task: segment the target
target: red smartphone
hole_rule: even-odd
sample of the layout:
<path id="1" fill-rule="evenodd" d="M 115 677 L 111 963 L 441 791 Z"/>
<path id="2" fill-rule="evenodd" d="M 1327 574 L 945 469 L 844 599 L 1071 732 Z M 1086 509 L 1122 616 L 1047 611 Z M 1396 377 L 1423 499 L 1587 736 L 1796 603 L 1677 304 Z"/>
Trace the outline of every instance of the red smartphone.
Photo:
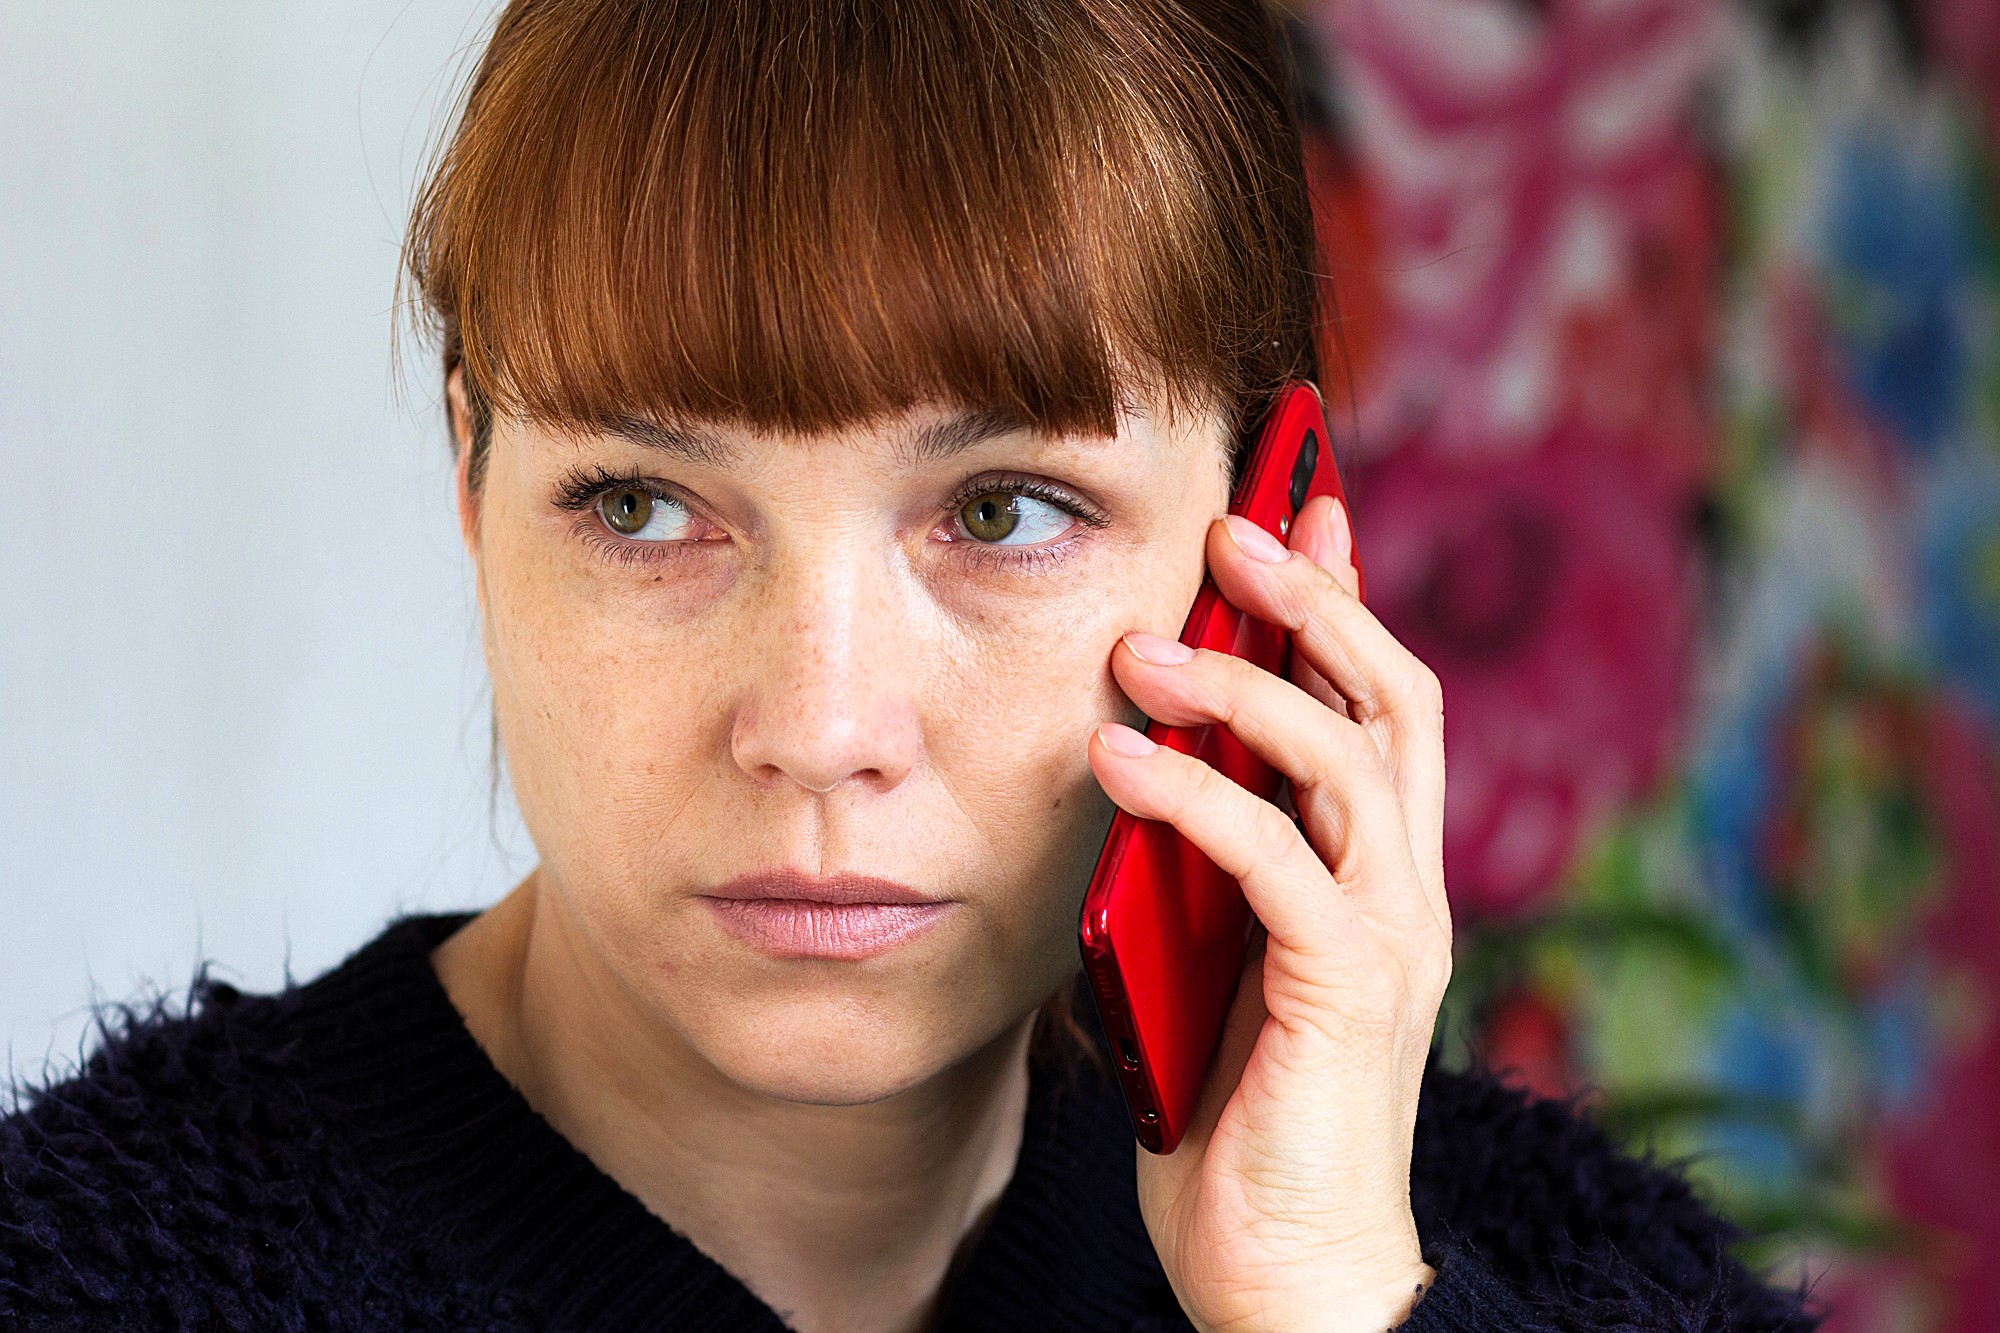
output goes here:
<path id="1" fill-rule="evenodd" d="M 1252 916 L 1239 884 L 1165 823 L 1139 819 L 1121 810 L 1113 820 L 1083 906 L 1079 934 L 1084 965 L 1139 1143 L 1154 1153 L 1173 1152 L 1190 1122 L 1244 964 Z M 1331 451 L 1320 394 L 1303 381 L 1286 385 L 1260 426 L 1253 452 L 1230 508 L 1285 541 L 1293 515 L 1314 495 L 1345 499 Z M 1236 611 L 1205 578 L 1180 638 L 1188 646 L 1230 653 L 1281 676 L 1288 670 L 1291 645 L 1287 633 Z M 1145 733 L 1158 744 L 1195 756 L 1265 800 L 1278 797 L 1284 780 L 1220 725 L 1184 728 L 1152 722 Z"/>

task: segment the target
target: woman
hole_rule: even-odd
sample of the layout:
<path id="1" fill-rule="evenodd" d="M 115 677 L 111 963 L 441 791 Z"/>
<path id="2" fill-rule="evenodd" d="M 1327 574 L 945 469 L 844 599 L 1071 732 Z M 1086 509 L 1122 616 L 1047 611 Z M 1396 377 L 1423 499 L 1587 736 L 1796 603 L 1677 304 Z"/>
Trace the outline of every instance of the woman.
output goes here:
<path id="1" fill-rule="evenodd" d="M 1238 441 L 1284 381 L 1317 375 L 1313 230 L 1272 23 L 1253 0 L 792 0 L 515 0 L 503 14 L 411 224 L 409 277 L 442 334 L 463 536 L 476 573 L 498 732 L 540 865 L 508 898 L 478 917 L 407 919 L 313 984 L 256 999 L 210 984 L 189 1016 L 136 1020 L 69 1083 L 30 1096 L 0 1137 L 0 1310 L 24 1327 L 1053 1329 L 1808 1328 L 1813 1321 L 1727 1257 L 1731 1234 L 1672 1174 L 1624 1159 L 1564 1108 L 1426 1067 L 1451 949 L 1441 858 L 1442 714 L 1436 682 L 1357 602 L 1347 514 L 1316 500 L 1282 544 L 1224 516 Z M 1173 1155 L 1141 1155 L 1070 1001 L 1078 905 L 1113 804 L 1172 825 L 1240 880 L 1262 924 L 1195 1127 Z M 1293 631 L 1302 666 L 1292 682 L 1173 641 L 1205 571 L 1235 605 Z M 1291 778 L 1297 820 L 1133 730 L 1140 717 L 1226 725 Z"/>

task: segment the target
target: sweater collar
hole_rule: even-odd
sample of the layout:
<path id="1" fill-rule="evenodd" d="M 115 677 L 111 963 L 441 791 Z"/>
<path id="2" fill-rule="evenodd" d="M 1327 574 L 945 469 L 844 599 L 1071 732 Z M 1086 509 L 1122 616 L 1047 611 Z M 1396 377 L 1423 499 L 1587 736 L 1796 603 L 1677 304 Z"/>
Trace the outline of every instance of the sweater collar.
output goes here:
<path id="1" fill-rule="evenodd" d="M 405 917 L 336 969 L 295 993 L 295 1013 L 310 1090 L 351 1129 L 365 1166 L 417 1226 L 444 1239 L 480 1281 L 519 1292 L 557 1325 L 598 1329 L 676 1328 L 783 1329 L 783 1321 L 736 1279 L 609 1178 L 549 1125 L 501 1075 L 466 1028 L 430 964 L 430 954 L 468 915 Z M 1032 1068 L 1028 1114 L 1017 1168 L 984 1234 L 947 1289 L 941 1325 L 952 1329 L 1125 1328 L 1176 1309 L 1137 1210 L 1131 1138 L 1115 1086 L 1090 1067 L 1070 1070 L 1039 1062 Z"/>

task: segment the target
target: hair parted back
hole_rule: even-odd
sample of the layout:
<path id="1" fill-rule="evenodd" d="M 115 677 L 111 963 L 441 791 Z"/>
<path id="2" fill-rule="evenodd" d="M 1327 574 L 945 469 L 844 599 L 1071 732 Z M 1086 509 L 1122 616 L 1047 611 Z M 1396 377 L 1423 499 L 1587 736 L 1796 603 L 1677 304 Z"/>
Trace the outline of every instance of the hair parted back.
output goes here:
<path id="1" fill-rule="evenodd" d="M 480 483 L 494 411 L 577 429 L 621 418 L 730 421 L 767 431 L 815 433 L 932 402 L 1005 414 L 1039 430 L 1112 434 L 1122 407 L 1142 401 L 1253 418 L 1287 378 L 1317 378 L 1315 235 L 1278 23 L 1260 0 L 511 0 L 501 16 L 418 198 L 405 246 L 405 279 L 450 371 L 463 366 L 474 425 L 470 477 Z"/>

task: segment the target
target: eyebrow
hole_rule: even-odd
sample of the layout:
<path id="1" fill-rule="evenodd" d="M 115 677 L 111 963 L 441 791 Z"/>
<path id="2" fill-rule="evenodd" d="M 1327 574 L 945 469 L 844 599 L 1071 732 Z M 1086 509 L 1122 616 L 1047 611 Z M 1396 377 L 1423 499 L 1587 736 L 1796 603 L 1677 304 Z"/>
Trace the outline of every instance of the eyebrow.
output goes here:
<path id="1" fill-rule="evenodd" d="M 898 449 L 899 459 L 905 466 L 946 461 L 991 439 L 1028 430 L 1029 424 L 1015 415 L 995 410 L 985 410 L 959 413 L 924 427 Z"/>
<path id="2" fill-rule="evenodd" d="M 681 460 L 713 467 L 725 466 L 734 456 L 734 449 L 721 437 L 705 430 L 651 421 L 643 418 L 619 415 L 607 417 L 597 423 L 597 428 L 604 434 L 623 439 L 638 446 L 660 451 Z"/>
<path id="3" fill-rule="evenodd" d="M 1020 417 L 994 409 L 958 413 L 927 425 L 898 444 L 897 460 L 903 466 L 947 461 L 992 439 L 1031 429 Z M 733 460 L 736 451 L 726 439 L 710 431 L 616 414 L 598 421 L 597 429 L 604 434 L 687 461 L 713 467 L 725 466 Z"/>

